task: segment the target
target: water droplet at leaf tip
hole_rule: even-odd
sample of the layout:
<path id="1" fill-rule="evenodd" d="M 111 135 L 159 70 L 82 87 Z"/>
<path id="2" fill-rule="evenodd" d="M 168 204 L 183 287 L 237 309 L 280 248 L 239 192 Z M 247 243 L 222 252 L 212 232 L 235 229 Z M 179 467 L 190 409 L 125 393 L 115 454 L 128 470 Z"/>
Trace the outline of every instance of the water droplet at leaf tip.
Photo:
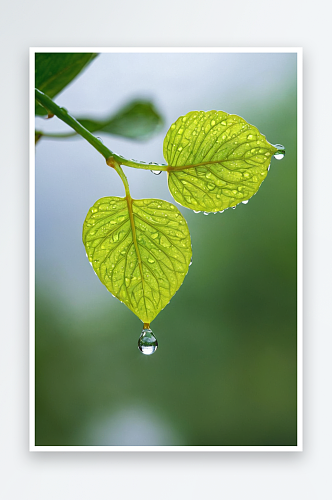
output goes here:
<path id="1" fill-rule="evenodd" d="M 273 147 L 277 148 L 278 151 L 274 154 L 274 158 L 277 160 L 280 160 L 284 158 L 285 154 L 285 150 L 284 146 L 280 144 L 277 144 Z"/>
<path id="2" fill-rule="evenodd" d="M 150 355 L 152 354 L 157 350 L 158 346 L 158 342 L 151 329 L 149 328 L 143 328 L 143 329 L 138 341 L 138 348 L 142 354 L 146 355 Z"/>

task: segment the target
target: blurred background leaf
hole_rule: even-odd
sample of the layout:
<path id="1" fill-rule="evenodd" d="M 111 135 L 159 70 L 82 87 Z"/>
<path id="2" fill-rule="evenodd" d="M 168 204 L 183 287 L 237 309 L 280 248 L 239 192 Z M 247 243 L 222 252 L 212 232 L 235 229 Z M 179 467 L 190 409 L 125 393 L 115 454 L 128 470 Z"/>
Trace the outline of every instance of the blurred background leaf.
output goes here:
<path id="1" fill-rule="evenodd" d="M 52 98 L 58 94 L 62 90 L 99 54 L 93 53 L 35 53 L 35 87 L 37 88 Z M 35 112 L 38 115 L 47 115 L 47 111 L 41 106 L 36 103 Z"/>
<path id="2" fill-rule="evenodd" d="M 135 100 L 120 109 L 115 115 L 113 114 L 101 120 L 94 120 L 90 118 L 76 118 L 80 123 L 92 133 L 99 132 L 103 132 L 107 134 L 116 135 L 132 139 L 147 139 L 158 129 L 163 125 L 163 119 L 155 107 L 152 102 L 144 100 Z"/>

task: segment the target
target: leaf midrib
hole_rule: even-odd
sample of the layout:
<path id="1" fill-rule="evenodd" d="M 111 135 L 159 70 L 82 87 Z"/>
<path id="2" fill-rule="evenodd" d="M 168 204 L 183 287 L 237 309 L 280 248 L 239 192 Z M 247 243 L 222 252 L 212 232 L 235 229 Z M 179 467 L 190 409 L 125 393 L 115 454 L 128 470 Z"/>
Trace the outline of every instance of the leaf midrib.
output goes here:
<path id="1" fill-rule="evenodd" d="M 133 199 L 131 198 L 129 194 L 127 194 L 126 197 L 130 222 L 132 231 L 132 235 L 135 248 L 138 262 L 139 269 L 141 277 L 141 281 L 143 290 L 143 294 L 144 302 L 146 313 L 148 316 L 148 310 L 146 304 L 145 290 L 144 286 L 145 284 L 143 272 L 142 263 L 141 257 L 138 245 L 136 234 L 136 228 L 134 219 L 134 215 L 132 207 L 133 203 Z"/>
<path id="2" fill-rule="evenodd" d="M 195 164 L 186 165 L 182 166 L 176 166 L 168 165 L 166 170 L 168 173 L 183 170 L 201 166 L 204 166 L 214 164 L 223 164 L 227 162 L 236 161 L 243 161 L 246 163 L 248 163 L 246 159 L 242 158 L 238 158 L 236 159 L 215 160 L 210 160 L 208 161 Z M 271 152 L 271 156 L 272 158 L 272 154 Z"/>

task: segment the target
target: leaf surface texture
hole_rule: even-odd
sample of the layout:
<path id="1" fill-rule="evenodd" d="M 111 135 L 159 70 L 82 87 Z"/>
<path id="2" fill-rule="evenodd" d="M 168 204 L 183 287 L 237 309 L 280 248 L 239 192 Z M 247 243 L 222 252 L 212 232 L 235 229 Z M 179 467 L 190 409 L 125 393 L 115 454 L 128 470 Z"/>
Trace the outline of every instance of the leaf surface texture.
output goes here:
<path id="1" fill-rule="evenodd" d="M 272 155 L 276 153 L 277 149 L 269 143 L 256 127 L 247 123 L 244 119 L 236 115 L 230 115 L 222 111 L 193 111 L 178 119 L 170 128 L 164 140 L 163 152 L 168 165 L 168 184 L 170 192 L 176 201 L 182 205 L 193 210 L 211 212 L 221 211 L 249 199 L 256 193 L 267 174 Z"/>
<path id="2" fill-rule="evenodd" d="M 127 198 L 107 197 L 99 200 L 90 208 L 83 226 L 83 241 L 89 261 L 101 281 L 112 294 L 125 304 L 145 323 L 150 323 L 167 304 L 181 285 L 188 270 L 192 254 L 190 236 L 186 221 L 175 206 L 165 201 L 157 199 L 128 200 Z"/>

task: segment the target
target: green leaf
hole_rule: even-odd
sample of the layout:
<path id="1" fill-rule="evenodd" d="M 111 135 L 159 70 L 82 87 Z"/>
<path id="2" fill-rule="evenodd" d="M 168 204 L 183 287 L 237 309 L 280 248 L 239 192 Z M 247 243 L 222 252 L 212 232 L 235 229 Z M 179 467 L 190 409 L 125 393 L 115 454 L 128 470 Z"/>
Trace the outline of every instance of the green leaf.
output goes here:
<path id="1" fill-rule="evenodd" d="M 150 323 L 167 304 L 181 285 L 188 270 L 192 254 L 190 236 L 186 221 L 175 206 L 165 201 L 157 199 L 147 199 L 137 200 L 115 197 L 106 197 L 99 200 L 90 208 L 83 226 L 83 240 L 88 258 L 96 274 L 109 291 L 137 315 L 145 323 Z"/>
<path id="2" fill-rule="evenodd" d="M 84 67 L 92 61 L 98 54 L 92 53 L 35 53 L 35 87 L 52 98 L 62 90 L 82 71 Z M 36 104 L 35 114 L 40 115 L 46 115 L 47 111 L 41 106 Z"/>
<path id="3" fill-rule="evenodd" d="M 87 118 L 76 118 L 80 123 L 92 133 L 97 132 L 101 132 L 126 137 L 132 139 L 146 139 L 160 127 L 163 123 L 163 119 L 150 101 L 142 100 L 136 100 L 123 107 L 114 115 L 108 117 L 103 120 L 95 120 Z"/>
<path id="4" fill-rule="evenodd" d="M 256 193 L 267 174 L 272 155 L 276 153 L 277 149 L 266 141 L 265 137 L 253 126 L 237 115 L 230 115 L 222 111 L 193 111 L 178 119 L 170 128 L 165 138 L 163 149 L 165 158 L 169 166 L 168 171 L 168 184 L 171 194 L 178 203 L 193 210 L 211 212 L 221 211 L 249 199 Z"/>

